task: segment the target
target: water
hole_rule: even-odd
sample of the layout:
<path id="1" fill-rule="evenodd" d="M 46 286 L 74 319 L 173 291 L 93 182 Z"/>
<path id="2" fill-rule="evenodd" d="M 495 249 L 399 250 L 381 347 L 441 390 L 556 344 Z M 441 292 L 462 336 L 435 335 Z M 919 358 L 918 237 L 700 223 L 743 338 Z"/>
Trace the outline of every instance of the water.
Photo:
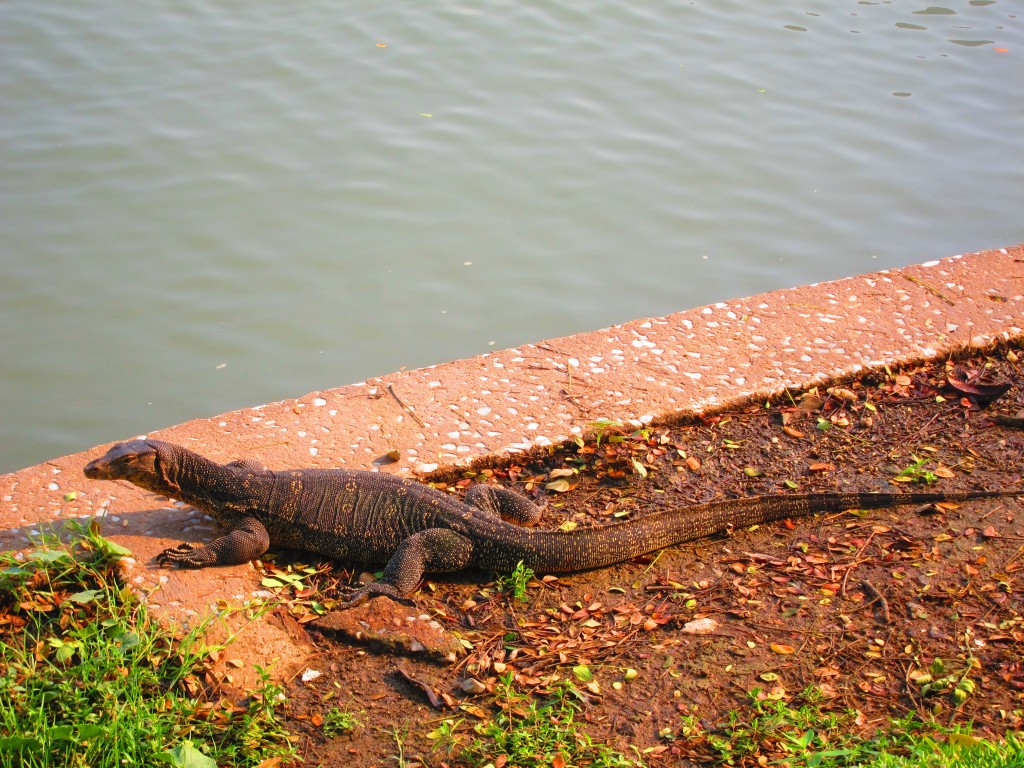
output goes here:
<path id="1" fill-rule="evenodd" d="M 339 3 L 91 2 L 12 0 L 0 5 L 0 472 L 191 418 L 293 396 L 382 374 L 757 292 L 1024 241 L 1024 32 L 1017 2 L 889 3 L 815 1 L 754 4 L 723 0 L 688 3 Z"/>

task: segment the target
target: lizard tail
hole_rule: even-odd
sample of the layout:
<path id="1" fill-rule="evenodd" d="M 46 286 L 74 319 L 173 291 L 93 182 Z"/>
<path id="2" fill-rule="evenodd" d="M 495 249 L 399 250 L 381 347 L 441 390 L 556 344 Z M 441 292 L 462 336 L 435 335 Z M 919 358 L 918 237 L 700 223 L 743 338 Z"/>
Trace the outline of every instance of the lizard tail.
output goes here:
<path id="1" fill-rule="evenodd" d="M 731 528 L 739 529 L 787 518 L 857 509 L 872 509 L 904 505 L 970 501 L 977 499 L 1024 495 L 1023 491 L 971 491 L 959 493 L 808 493 L 721 500 L 689 507 L 667 510 L 634 519 L 594 528 L 570 531 L 531 531 L 523 538 L 523 528 L 518 528 L 518 536 L 505 537 L 502 531 L 496 531 L 488 541 L 477 544 L 477 550 L 484 549 L 488 566 L 500 571 L 513 570 L 519 561 L 538 572 L 568 572 L 602 567 L 621 562 L 668 546 L 713 535 Z"/>

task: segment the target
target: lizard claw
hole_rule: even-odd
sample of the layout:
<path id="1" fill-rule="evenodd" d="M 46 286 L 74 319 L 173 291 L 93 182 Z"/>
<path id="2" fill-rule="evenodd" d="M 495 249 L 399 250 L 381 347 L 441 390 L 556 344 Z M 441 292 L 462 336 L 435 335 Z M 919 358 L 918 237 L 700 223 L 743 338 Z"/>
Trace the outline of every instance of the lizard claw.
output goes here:
<path id="1" fill-rule="evenodd" d="M 165 549 L 156 556 L 156 561 L 159 566 L 166 567 L 176 564 L 187 567 L 197 567 L 200 565 L 194 562 L 190 556 L 192 552 L 198 548 L 194 545 L 186 542 L 174 547 Z"/>
<path id="2" fill-rule="evenodd" d="M 336 610 L 347 610 L 357 606 L 375 597 L 385 596 L 406 605 L 416 605 L 413 601 L 403 596 L 395 586 L 386 582 L 374 581 L 355 590 L 348 599 L 336 606 Z"/>

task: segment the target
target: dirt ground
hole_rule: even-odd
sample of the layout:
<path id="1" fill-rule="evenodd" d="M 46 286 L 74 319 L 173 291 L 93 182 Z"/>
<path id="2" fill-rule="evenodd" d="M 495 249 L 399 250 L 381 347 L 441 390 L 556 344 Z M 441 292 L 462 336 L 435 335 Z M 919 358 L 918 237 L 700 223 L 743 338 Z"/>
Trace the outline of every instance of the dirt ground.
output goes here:
<path id="1" fill-rule="evenodd" d="M 395 616 L 426 614 L 461 641 L 467 652 L 456 664 L 439 664 L 372 650 L 312 632 L 320 654 L 307 666 L 321 674 L 304 682 L 298 673 L 287 689 L 289 726 L 295 730 L 304 765 L 396 765 L 461 765 L 458 755 L 436 750 L 427 734 L 446 718 L 464 719 L 458 732 L 471 739 L 473 725 L 494 715 L 493 689 L 499 674 L 513 672 L 518 690 L 544 692 L 558 678 L 574 680 L 587 699 L 579 718 L 595 741 L 606 742 L 630 756 L 641 749 L 648 765 L 684 765 L 710 758 L 706 740 L 680 730 L 686 715 L 706 734 L 723 730 L 729 711 L 750 706 L 750 691 L 794 701 L 809 685 L 819 688 L 827 710 L 857 710 L 856 725 L 868 734 L 890 719 L 915 711 L 944 724 L 973 722 L 977 733 L 994 736 L 1024 726 L 1024 581 L 1024 509 L 1016 498 L 916 508 L 912 506 L 796 519 L 685 544 L 610 568 L 531 582 L 527 602 L 516 601 L 496 587 L 493 574 L 473 572 L 429 580 L 415 595 L 415 607 L 396 606 Z M 595 425 L 597 440 L 448 482 L 455 494 L 477 481 L 500 482 L 548 504 L 542 526 L 588 526 L 725 497 L 819 490 L 943 491 L 1020 488 L 1024 431 L 996 420 L 1024 409 L 1024 373 L 1013 349 L 967 360 L 872 373 L 856 381 L 784 396 L 691 423 L 657 426 L 616 437 L 613 425 Z M 951 674 L 974 681 L 968 696 L 926 688 L 924 677 L 937 657 Z M 321 720 L 334 707 L 357 713 L 363 725 L 340 736 L 325 739 Z M 312 618 L 310 594 L 292 592 L 291 613 L 302 623 Z M 346 584 L 353 575 L 337 566 L 319 582 Z M 573 676 L 580 665 L 594 672 L 590 684 Z"/>

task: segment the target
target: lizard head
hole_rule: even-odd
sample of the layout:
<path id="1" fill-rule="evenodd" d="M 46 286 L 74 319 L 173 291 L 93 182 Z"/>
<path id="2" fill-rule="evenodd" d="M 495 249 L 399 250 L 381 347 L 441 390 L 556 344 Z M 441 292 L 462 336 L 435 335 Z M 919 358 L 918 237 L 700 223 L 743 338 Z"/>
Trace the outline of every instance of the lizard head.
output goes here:
<path id="1" fill-rule="evenodd" d="M 165 482 L 160 465 L 159 445 L 157 441 L 141 440 L 134 440 L 115 444 L 102 456 L 88 463 L 83 470 L 87 478 L 101 480 L 126 480 L 144 488 L 161 491 Z"/>

